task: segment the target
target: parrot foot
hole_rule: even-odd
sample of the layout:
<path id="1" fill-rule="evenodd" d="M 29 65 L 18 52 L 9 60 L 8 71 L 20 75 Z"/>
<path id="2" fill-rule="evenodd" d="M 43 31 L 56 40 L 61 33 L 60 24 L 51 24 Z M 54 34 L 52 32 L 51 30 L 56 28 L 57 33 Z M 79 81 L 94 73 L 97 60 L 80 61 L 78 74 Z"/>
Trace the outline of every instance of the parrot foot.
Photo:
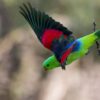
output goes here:
<path id="1" fill-rule="evenodd" d="M 96 42 L 98 53 L 100 56 L 100 45 L 98 41 L 96 41 Z"/>

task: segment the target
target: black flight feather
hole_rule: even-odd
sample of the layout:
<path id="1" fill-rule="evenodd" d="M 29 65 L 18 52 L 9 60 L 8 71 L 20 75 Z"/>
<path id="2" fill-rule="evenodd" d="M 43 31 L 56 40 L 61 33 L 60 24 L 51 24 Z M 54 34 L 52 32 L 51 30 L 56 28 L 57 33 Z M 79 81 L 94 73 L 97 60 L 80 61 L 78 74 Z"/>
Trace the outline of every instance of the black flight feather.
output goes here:
<path id="1" fill-rule="evenodd" d="M 72 33 L 72 32 L 68 30 L 68 29 L 58 22 L 57 22 L 53 19 L 43 12 L 41 12 L 33 8 L 30 3 L 26 4 L 22 4 L 24 5 L 20 7 L 20 12 L 28 22 L 31 26 L 33 30 L 34 30 L 36 34 L 40 41 L 43 34 L 43 32 L 47 29 L 53 29 L 57 30 L 62 31 L 64 35 L 70 36 Z"/>

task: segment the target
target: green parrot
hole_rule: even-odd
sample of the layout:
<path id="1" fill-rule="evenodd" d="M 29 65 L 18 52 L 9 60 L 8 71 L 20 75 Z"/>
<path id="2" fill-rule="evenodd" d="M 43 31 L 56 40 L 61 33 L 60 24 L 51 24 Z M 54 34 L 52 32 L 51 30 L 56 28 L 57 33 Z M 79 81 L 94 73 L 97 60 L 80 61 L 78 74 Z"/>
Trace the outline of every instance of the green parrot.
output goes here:
<path id="1" fill-rule="evenodd" d="M 70 64 L 74 61 L 86 55 L 88 52 L 91 46 L 93 46 L 97 40 L 98 41 L 100 38 L 100 30 L 96 31 L 90 34 L 75 40 L 74 43 L 73 41 L 71 45 L 74 45 L 74 47 L 72 51 L 68 57 L 66 61 L 66 65 Z M 57 60 L 55 56 L 56 55 L 53 55 L 47 59 L 43 62 L 43 68 L 46 70 L 50 70 L 56 68 L 60 66 L 60 64 Z"/>
<path id="2" fill-rule="evenodd" d="M 30 3 L 27 3 L 20 6 L 20 11 L 19 11 L 21 14 L 29 24 L 33 30 L 39 40 L 44 47 L 52 51 L 54 55 L 50 57 L 46 60 L 44 61 L 43 66 L 46 70 L 48 70 L 61 66 L 63 70 L 64 68 L 65 70 L 65 65 L 69 64 L 81 57 L 87 54 L 88 50 L 100 37 L 100 30 L 97 31 L 81 38 L 79 39 L 75 39 L 74 35 L 73 37 L 73 32 L 71 31 L 60 23 L 56 21 L 51 17 L 45 13 L 35 9 Z M 94 25 L 95 27 L 95 22 Z"/>
<path id="3" fill-rule="evenodd" d="M 71 52 L 74 46 L 73 44 L 73 46 L 71 45 L 75 39 L 73 35 L 72 34 L 74 33 L 60 23 L 56 21 L 51 17 L 43 12 L 40 11 L 35 9 L 30 3 L 27 3 L 20 6 L 20 11 L 19 11 L 20 13 L 25 19 L 29 24 L 34 31 L 34 32 L 41 43 L 44 47 L 52 51 L 55 56 L 57 60 L 60 64 L 63 70 L 64 68 L 65 70 L 65 65 L 66 65 L 65 63 L 67 58 Z M 68 45 L 67 47 L 65 46 Z"/>

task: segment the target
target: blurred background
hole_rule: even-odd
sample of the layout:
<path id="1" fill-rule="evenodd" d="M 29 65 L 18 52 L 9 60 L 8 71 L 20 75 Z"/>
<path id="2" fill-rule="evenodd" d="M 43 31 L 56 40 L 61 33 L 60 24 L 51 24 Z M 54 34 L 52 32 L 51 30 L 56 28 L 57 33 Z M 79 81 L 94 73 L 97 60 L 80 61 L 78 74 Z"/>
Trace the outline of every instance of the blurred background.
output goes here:
<path id="1" fill-rule="evenodd" d="M 48 56 L 52 55 L 52 53 L 43 47 L 34 34 L 34 33 L 23 17 L 20 15 L 19 10 L 19 6 L 21 6 L 23 2 L 25 3 L 29 2 L 36 8 L 47 13 L 55 19 L 59 21 L 71 30 L 73 31 L 75 36 L 78 37 L 83 36 L 92 32 L 93 32 L 93 23 L 94 19 L 97 25 L 97 29 L 100 29 L 100 0 L 0 0 L 0 100 L 100 100 L 100 56 L 99 56 L 95 45 L 91 48 L 90 53 L 86 56 L 78 60 L 67 66 L 65 71 L 62 71 L 61 68 L 57 68 L 51 71 L 47 71 L 46 73 L 42 67 L 42 63 Z"/>

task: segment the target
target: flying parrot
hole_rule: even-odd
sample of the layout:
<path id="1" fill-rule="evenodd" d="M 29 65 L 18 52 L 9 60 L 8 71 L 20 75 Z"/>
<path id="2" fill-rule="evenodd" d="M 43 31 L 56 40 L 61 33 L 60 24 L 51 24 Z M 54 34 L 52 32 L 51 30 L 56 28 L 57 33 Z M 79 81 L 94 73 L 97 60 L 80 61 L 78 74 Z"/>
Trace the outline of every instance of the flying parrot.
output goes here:
<path id="1" fill-rule="evenodd" d="M 32 7 L 30 3 L 26 4 L 22 4 L 24 5 L 20 7 L 20 12 L 24 17 L 30 25 L 34 31 L 36 35 L 39 40 L 43 45 L 45 47 L 53 52 L 55 56 L 55 58 L 59 64 L 60 66 L 61 64 L 62 69 L 65 69 L 66 61 L 68 57 L 72 51 L 76 44 L 74 46 L 73 44 L 75 40 L 74 36 L 71 34 L 74 32 L 72 32 L 65 27 L 61 24 L 53 19 L 43 12 L 41 12 Z"/>
<path id="2" fill-rule="evenodd" d="M 68 57 L 66 61 L 66 64 L 70 64 L 74 61 L 80 58 L 81 57 L 85 56 L 88 52 L 90 47 L 94 45 L 96 41 L 100 40 L 100 30 L 99 30 L 97 31 L 96 31 L 90 34 L 83 37 L 79 38 L 72 42 L 72 45 L 74 45 L 74 47 Z M 50 70 L 54 68 L 56 68 L 60 66 L 60 64 L 57 60 L 55 56 L 56 55 L 52 55 L 52 56 L 48 58 L 48 59 L 43 62 L 43 66 L 46 70 Z M 100 52 L 100 48 L 98 48 L 99 50 L 99 54 Z M 67 45 L 66 46 L 67 48 Z"/>

